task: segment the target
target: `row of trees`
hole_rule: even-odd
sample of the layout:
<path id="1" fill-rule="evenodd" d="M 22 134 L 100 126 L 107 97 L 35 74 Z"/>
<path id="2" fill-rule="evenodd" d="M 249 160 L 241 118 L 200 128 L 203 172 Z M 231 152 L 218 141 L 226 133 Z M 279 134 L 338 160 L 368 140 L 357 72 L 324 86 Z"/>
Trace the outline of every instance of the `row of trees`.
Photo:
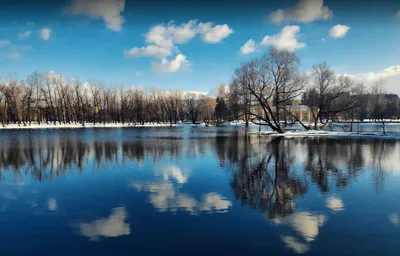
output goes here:
<path id="1" fill-rule="evenodd" d="M 399 99 L 398 95 L 392 94 L 385 94 L 382 80 L 378 81 L 373 87 L 367 90 L 364 85 L 349 76 L 337 75 L 329 65 L 325 62 L 313 66 L 311 74 L 304 74 L 299 71 L 299 58 L 293 53 L 272 48 L 261 57 L 242 64 L 235 72 L 228 91 L 220 87 L 218 91 L 217 104 L 222 101 L 221 106 L 226 106 L 227 110 L 220 110 L 219 113 L 225 114 L 227 118 L 237 119 L 242 118 L 246 123 L 250 121 L 257 124 L 269 126 L 273 131 L 283 133 L 287 124 L 297 122 L 307 129 L 317 129 L 338 120 L 361 120 L 369 119 L 380 120 L 383 124 L 385 119 L 397 118 L 400 116 Z M 310 112 L 312 122 L 304 123 L 295 112 L 300 106 L 305 107 Z"/>
<path id="2" fill-rule="evenodd" d="M 114 122 L 142 124 L 146 122 L 163 122 L 176 123 L 180 121 L 189 121 L 195 123 L 199 121 L 208 122 L 214 118 L 215 99 L 192 93 L 185 93 L 178 91 L 164 91 L 152 90 L 148 92 L 136 87 L 126 88 L 108 88 L 92 82 L 82 83 L 78 80 L 67 80 L 60 76 L 53 73 L 41 74 L 34 72 L 24 81 L 14 78 L 10 78 L 0 85 L 0 120 L 3 126 L 9 123 L 16 123 L 24 125 L 30 125 L 32 121 L 58 124 L 79 123 L 83 125 L 87 122 L 98 123 L 109 123 Z"/>
<path id="3" fill-rule="evenodd" d="M 337 75 L 329 65 L 324 62 L 313 66 L 310 75 L 299 72 L 300 60 L 294 53 L 271 48 L 266 54 L 243 64 L 236 70 L 229 86 L 221 85 L 217 88 L 216 99 L 196 94 L 177 91 L 160 91 L 156 90 L 146 91 L 138 87 L 125 88 L 105 87 L 93 82 L 83 83 L 76 79 L 68 80 L 54 73 L 42 74 L 35 72 L 27 77 L 25 81 L 14 78 L 10 78 L 0 84 L 0 120 L 3 126 L 12 123 L 28 125 L 33 121 L 39 122 L 68 123 L 107 123 L 114 122 L 142 124 L 146 122 L 168 122 L 172 124 L 181 121 L 200 122 L 242 120 L 247 124 L 252 123 L 269 126 L 273 131 L 284 133 L 288 124 L 299 123 L 306 129 L 317 129 L 339 120 L 363 120 L 368 119 L 379 120 L 384 124 L 384 120 L 400 117 L 399 99 L 397 95 L 384 93 L 382 81 L 378 81 L 372 89 L 367 90 L 364 85 L 348 76 Z M 306 107 L 311 122 L 305 122 L 298 114 L 299 107 Z"/>

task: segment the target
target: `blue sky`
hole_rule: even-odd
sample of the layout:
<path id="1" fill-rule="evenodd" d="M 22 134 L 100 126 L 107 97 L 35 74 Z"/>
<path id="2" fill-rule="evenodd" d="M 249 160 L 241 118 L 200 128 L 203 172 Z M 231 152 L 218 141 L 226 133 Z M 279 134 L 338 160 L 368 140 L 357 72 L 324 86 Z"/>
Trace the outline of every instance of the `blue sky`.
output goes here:
<path id="1" fill-rule="evenodd" d="M 106 84 L 140 85 L 145 88 L 176 89 L 209 92 L 220 83 L 229 83 L 234 70 L 242 62 L 259 56 L 272 45 L 293 50 L 300 57 L 302 71 L 309 71 L 313 64 L 326 61 L 339 73 L 351 74 L 367 83 L 379 77 L 387 78 L 388 90 L 400 93 L 400 17 L 395 16 L 400 10 L 400 1 L 341 1 L 335 0 L 217 1 L 165 1 L 83 0 L 61 1 L 0 1 L 0 76 L 16 73 L 22 78 L 34 71 L 44 72 L 53 71 L 67 77 L 77 77 L 83 80 L 95 80 Z M 254 46 L 244 53 L 240 48 L 250 39 L 254 40 Z M 165 29 L 166 33 L 154 30 L 154 26 Z M 330 30 L 339 23 L 335 33 L 330 35 Z M 186 25 L 187 30 L 180 30 Z"/>

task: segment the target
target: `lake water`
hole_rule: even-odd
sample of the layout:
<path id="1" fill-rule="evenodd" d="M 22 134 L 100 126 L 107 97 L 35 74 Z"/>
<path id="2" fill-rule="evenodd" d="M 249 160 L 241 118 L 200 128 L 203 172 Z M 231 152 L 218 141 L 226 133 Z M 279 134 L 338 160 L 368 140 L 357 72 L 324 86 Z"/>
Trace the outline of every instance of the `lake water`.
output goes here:
<path id="1" fill-rule="evenodd" d="M 247 255 L 400 255 L 400 140 L 312 138 L 272 138 L 245 135 L 245 127 L 217 128 L 176 127 L 172 128 L 21 130 L 22 131 L 0 131 L 0 255 Z"/>

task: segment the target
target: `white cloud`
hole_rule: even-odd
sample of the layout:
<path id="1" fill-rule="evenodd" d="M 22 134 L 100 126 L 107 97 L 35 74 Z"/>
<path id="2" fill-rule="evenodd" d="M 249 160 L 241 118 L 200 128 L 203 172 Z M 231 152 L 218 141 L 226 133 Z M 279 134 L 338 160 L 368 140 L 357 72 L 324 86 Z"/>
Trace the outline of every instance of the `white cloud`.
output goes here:
<path id="1" fill-rule="evenodd" d="M 29 37 L 31 35 L 31 31 L 26 31 L 22 33 L 18 33 L 18 37 L 21 39 L 25 39 Z"/>
<path id="2" fill-rule="evenodd" d="M 57 202 L 55 198 L 49 198 L 48 201 L 48 210 L 51 211 L 56 211 L 57 209 Z"/>
<path id="3" fill-rule="evenodd" d="M 300 254 L 304 254 L 310 250 L 309 245 L 305 243 L 303 243 L 294 237 L 290 236 L 285 236 L 283 237 L 282 238 L 283 242 L 285 243 L 288 248 L 292 249 L 295 253 Z"/>
<path id="4" fill-rule="evenodd" d="M 400 10 L 395 14 L 395 18 L 399 19 L 400 21 Z"/>
<path id="5" fill-rule="evenodd" d="M 124 52 L 125 56 L 129 58 L 144 57 L 150 57 L 162 59 L 160 63 L 153 63 L 152 67 L 154 72 L 175 72 L 187 63 L 186 56 L 181 54 L 177 45 L 188 43 L 191 40 L 197 35 L 201 35 L 202 40 L 207 43 L 214 44 L 219 42 L 230 35 L 234 31 L 226 24 L 214 26 L 211 22 L 204 23 L 200 23 L 196 20 L 189 20 L 188 22 L 177 25 L 173 20 L 165 24 L 159 24 L 151 27 L 145 36 L 145 40 L 149 45 L 141 47 L 134 47 Z M 172 60 L 168 60 L 167 57 L 174 56 L 172 55 L 177 54 Z"/>
<path id="6" fill-rule="evenodd" d="M 280 33 L 270 36 L 269 35 L 265 36 L 261 43 L 261 45 L 273 46 L 277 48 L 279 50 L 283 50 L 294 51 L 297 49 L 305 48 L 306 44 L 297 40 L 298 34 L 300 30 L 300 26 L 285 26 Z"/>
<path id="7" fill-rule="evenodd" d="M 331 196 L 326 199 L 326 206 L 334 212 L 340 211 L 344 210 L 344 205 L 343 201 L 339 198 L 334 196 Z"/>
<path id="8" fill-rule="evenodd" d="M 103 19 L 106 25 L 106 27 L 114 31 L 120 31 L 125 20 L 121 14 L 125 8 L 125 0 L 72 0 L 71 4 L 65 9 L 65 13 L 75 15 L 86 15 L 93 19 Z"/>
<path id="9" fill-rule="evenodd" d="M 178 54 L 173 60 L 168 60 L 165 58 L 164 57 L 161 61 L 161 63 L 153 63 L 152 67 L 153 71 L 158 72 L 175 72 L 177 71 L 184 66 L 187 65 L 188 61 L 186 60 L 186 56 L 182 54 Z"/>
<path id="10" fill-rule="evenodd" d="M 17 47 L 18 46 L 12 45 L 11 51 L 10 52 L 7 56 L 8 59 L 17 60 L 23 59 L 22 58 L 22 56 L 20 52 Z"/>
<path id="11" fill-rule="evenodd" d="M 211 22 L 202 23 L 195 20 L 190 20 L 186 23 L 182 23 L 181 25 L 176 25 L 173 20 L 166 24 L 160 24 L 152 27 L 146 35 L 146 42 L 151 43 L 166 48 L 171 48 L 175 44 L 183 44 L 187 43 L 192 39 L 198 34 L 200 34 L 203 41 L 207 43 L 219 43 L 223 39 L 229 36 L 234 31 L 226 24 L 213 26 Z"/>
<path id="12" fill-rule="evenodd" d="M 330 29 L 329 33 L 330 37 L 335 38 L 341 38 L 345 37 L 348 32 L 350 29 L 350 27 L 345 25 L 337 24 Z"/>
<path id="13" fill-rule="evenodd" d="M 233 33 L 233 29 L 231 29 L 227 24 L 212 26 L 214 25 L 210 22 L 206 22 L 208 23 L 199 23 L 198 28 L 201 35 L 202 40 L 207 43 L 214 44 L 219 43 L 219 42 Z"/>
<path id="14" fill-rule="evenodd" d="M 245 55 L 246 54 L 247 54 L 251 53 L 255 51 L 256 45 L 254 40 L 251 39 L 247 41 L 240 49 L 241 53 Z"/>
<path id="15" fill-rule="evenodd" d="M 146 35 L 146 42 L 154 44 L 160 47 L 169 49 L 173 48 L 174 44 L 184 44 L 189 42 L 192 38 L 196 36 L 197 30 L 197 21 L 191 20 L 186 23 L 182 23 L 181 25 L 176 25 L 173 20 L 166 24 L 160 24 L 152 27 Z"/>
<path id="16" fill-rule="evenodd" d="M 375 82 L 381 79 L 383 80 L 385 89 L 389 92 L 399 94 L 400 96 L 400 87 L 398 86 L 400 83 L 400 65 L 396 65 L 398 66 L 392 66 L 382 70 L 376 72 L 372 72 L 355 74 L 343 74 L 345 75 L 355 79 L 364 83 L 367 87 L 371 87 Z"/>
<path id="17" fill-rule="evenodd" d="M 12 43 L 8 40 L 0 40 L 0 47 L 3 47 L 11 44 Z"/>
<path id="18" fill-rule="evenodd" d="M 284 9 L 280 9 L 276 11 L 271 13 L 270 16 L 271 20 L 276 23 L 287 22 L 293 21 L 307 23 L 317 20 L 325 20 L 330 19 L 333 15 L 332 11 L 328 7 L 323 5 L 323 0 L 300 0 L 296 5 L 290 8 Z"/>
<path id="19" fill-rule="evenodd" d="M 400 223 L 399 219 L 399 215 L 397 214 L 392 214 L 389 216 L 389 220 L 391 224 L 392 223 L 395 227 L 396 226 Z"/>
<path id="20" fill-rule="evenodd" d="M 315 215 L 311 213 L 307 212 L 298 212 L 296 213 L 284 218 L 277 218 L 273 220 L 274 223 L 279 224 L 285 224 L 290 226 L 303 237 L 306 242 L 311 242 L 318 236 L 319 232 L 319 228 L 323 226 L 327 218 L 323 215 Z"/>
<path id="21" fill-rule="evenodd" d="M 172 55 L 172 50 L 171 48 L 167 48 L 161 47 L 157 45 L 149 45 L 145 47 L 135 47 L 127 51 L 125 51 L 125 56 L 128 58 L 143 57 L 147 57 L 164 58 L 169 56 Z"/>
<path id="22" fill-rule="evenodd" d="M 94 221 L 90 223 L 79 223 L 80 234 L 83 236 L 88 238 L 92 240 L 96 240 L 100 237 L 116 237 L 124 235 L 129 235 L 131 231 L 129 223 L 126 223 L 127 214 L 124 207 L 117 207 L 119 208 L 114 208 L 111 214 L 108 218 L 102 218 Z"/>
<path id="23" fill-rule="evenodd" d="M 49 40 L 51 35 L 51 29 L 45 27 L 40 30 L 40 35 L 41 39 L 45 40 Z"/>

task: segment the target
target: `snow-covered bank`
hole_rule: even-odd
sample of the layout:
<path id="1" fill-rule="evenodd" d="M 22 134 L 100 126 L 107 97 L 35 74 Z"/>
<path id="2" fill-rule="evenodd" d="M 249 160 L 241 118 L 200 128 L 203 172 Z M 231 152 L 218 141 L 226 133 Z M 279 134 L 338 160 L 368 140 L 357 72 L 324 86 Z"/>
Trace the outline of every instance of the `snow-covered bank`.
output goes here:
<path id="1" fill-rule="evenodd" d="M 290 131 L 282 134 L 280 133 L 268 131 L 254 132 L 248 132 L 248 134 L 253 135 L 257 135 L 277 137 L 293 138 L 296 137 L 331 137 L 354 138 L 368 138 L 391 139 L 400 139 L 400 134 L 389 134 L 385 135 L 381 133 L 365 133 L 347 132 L 343 132 L 321 131 L 316 131 L 312 130 L 310 131 L 304 131 L 294 132 Z"/>
<path id="2" fill-rule="evenodd" d="M 91 123 L 87 123 L 83 126 L 79 123 L 61 124 L 57 123 L 57 124 L 52 123 L 46 124 L 48 123 L 41 123 L 40 125 L 37 123 L 31 123 L 31 125 L 27 124 L 25 127 L 23 124 L 17 125 L 19 124 L 8 124 L 4 127 L 0 124 L 0 130 L 5 129 L 46 129 L 69 128 L 125 128 L 132 127 L 130 128 L 137 127 L 171 127 L 171 124 L 167 123 L 147 123 L 143 124 L 125 123 L 97 123 L 95 124 Z M 177 126 L 181 124 L 172 124 L 172 126 Z"/>

